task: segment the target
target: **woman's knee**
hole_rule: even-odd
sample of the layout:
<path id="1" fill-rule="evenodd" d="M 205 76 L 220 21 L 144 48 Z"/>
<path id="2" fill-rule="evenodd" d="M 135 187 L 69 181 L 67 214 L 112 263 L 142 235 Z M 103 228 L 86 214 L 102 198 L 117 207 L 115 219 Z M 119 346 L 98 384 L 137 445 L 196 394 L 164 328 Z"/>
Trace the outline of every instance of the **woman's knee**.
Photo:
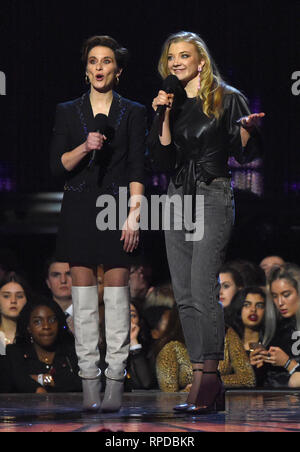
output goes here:
<path id="1" fill-rule="evenodd" d="M 71 270 L 72 284 L 73 286 L 84 287 L 89 286 L 93 286 L 97 285 L 96 269 L 92 267 L 87 267 L 75 265 L 70 265 Z"/>

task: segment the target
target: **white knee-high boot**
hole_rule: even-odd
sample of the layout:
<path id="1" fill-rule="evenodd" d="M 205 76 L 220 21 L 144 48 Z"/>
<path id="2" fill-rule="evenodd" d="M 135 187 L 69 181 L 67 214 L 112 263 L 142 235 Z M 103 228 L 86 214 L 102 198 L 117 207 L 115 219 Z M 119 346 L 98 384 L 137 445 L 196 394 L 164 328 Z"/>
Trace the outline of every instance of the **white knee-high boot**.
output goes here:
<path id="1" fill-rule="evenodd" d="M 100 378 L 101 372 L 99 368 L 100 355 L 98 346 L 99 340 L 99 315 L 98 292 L 97 286 L 81 287 L 72 286 L 72 297 L 74 313 L 75 346 L 78 359 L 79 370 L 79 375 L 82 379 L 83 393 L 83 403 L 84 409 L 91 410 L 98 410 L 100 407 L 100 397 L 101 385 Z"/>
<path id="2" fill-rule="evenodd" d="M 104 287 L 104 293 L 105 315 L 106 341 L 107 346 L 106 361 L 108 365 L 106 372 L 106 386 L 104 398 L 102 404 L 102 411 L 107 412 L 118 411 L 121 406 L 124 387 L 124 379 L 127 360 L 129 352 L 130 342 L 130 317 L 129 294 L 129 289 L 127 285 L 126 287 Z"/>

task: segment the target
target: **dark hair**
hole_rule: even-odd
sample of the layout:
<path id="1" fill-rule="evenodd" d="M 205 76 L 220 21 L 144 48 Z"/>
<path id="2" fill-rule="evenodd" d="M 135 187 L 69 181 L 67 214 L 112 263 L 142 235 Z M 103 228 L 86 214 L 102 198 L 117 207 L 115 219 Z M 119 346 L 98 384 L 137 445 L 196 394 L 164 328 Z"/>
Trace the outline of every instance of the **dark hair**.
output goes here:
<path id="1" fill-rule="evenodd" d="M 233 267 L 227 264 L 224 264 L 221 268 L 219 272 L 220 273 L 230 273 L 234 282 L 237 287 L 244 287 L 244 284 L 243 279 L 239 272 Z"/>
<path id="2" fill-rule="evenodd" d="M 1 279 L 0 284 L 0 289 L 7 284 L 12 283 L 16 283 L 20 285 L 23 289 L 26 297 L 28 301 L 32 296 L 32 290 L 30 286 L 25 278 L 19 274 L 15 272 L 10 272 L 6 274 L 5 274 L 3 278 Z"/>
<path id="3" fill-rule="evenodd" d="M 143 346 L 144 349 L 148 350 L 151 340 L 151 336 L 149 327 L 145 319 L 143 311 L 139 303 L 134 300 L 130 300 L 130 304 L 133 305 L 137 312 L 139 319 L 139 324 L 140 330 L 138 335 L 138 339 L 139 343 Z"/>
<path id="4" fill-rule="evenodd" d="M 172 309 L 166 306 L 150 306 L 144 310 L 144 317 L 148 326 L 150 330 L 152 330 L 157 328 L 162 317 L 165 312 L 165 311 L 169 311 Z"/>
<path id="5" fill-rule="evenodd" d="M 243 339 L 245 326 L 244 326 L 241 315 L 244 303 L 245 300 L 248 294 L 257 294 L 261 296 L 266 303 L 266 295 L 263 289 L 253 286 L 255 287 L 247 287 L 242 289 L 236 293 L 232 300 L 230 305 L 224 309 L 225 319 L 226 326 L 232 327 L 234 329 L 241 339 Z M 259 330 L 261 334 L 261 337 L 263 337 L 264 329 L 264 322 L 259 326 Z"/>
<path id="6" fill-rule="evenodd" d="M 47 307 L 53 311 L 57 319 L 58 323 L 58 334 L 56 340 L 56 345 L 70 344 L 74 343 L 74 338 L 67 325 L 66 321 L 66 317 L 64 313 L 58 304 L 54 301 L 45 297 L 41 296 L 35 296 L 32 300 L 25 305 L 21 312 L 17 322 L 16 338 L 15 342 L 18 344 L 27 344 L 31 343 L 31 337 L 28 328 L 32 312 L 38 307 L 42 306 Z"/>
<path id="7" fill-rule="evenodd" d="M 168 324 L 161 338 L 157 342 L 155 346 L 154 351 L 155 355 L 157 356 L 164 346 L 168 343 L 172 341 L 178 341 L 185 345 L 185 341 L 182 327 L 178 311 L 177 305 L 174 305 L 171 310 L 169 319 Z"/>
<path id="8" fill-rule="evenodd" d="M 231 267 L 235 269 L 239 273 L 243 280 L 242 286 L 245 287 L 261 286 L 265 286 L 266 280 L 265 274 L 263 270 L 260 266 L 255 263 L 241 259 L 237 259 L 226 263 Z"/>
<path id="9" fill-rule="evenodd" d="M 102 46 L 107 47 L 114 51 L 115 56 L 117 64 L 119 69 L 124 69 L 127 65 L 129 57 L 129 53 L 127 49 L 120 46 L 118 42 L 113 38 L 109 36 L 103 35 L 105 36 L 94 36 L 89 38 L 84 42 L 82 50 L 82 61 L 85 66 L 87 65 L 87 61 L 90 50 L 97 46 Z"/>

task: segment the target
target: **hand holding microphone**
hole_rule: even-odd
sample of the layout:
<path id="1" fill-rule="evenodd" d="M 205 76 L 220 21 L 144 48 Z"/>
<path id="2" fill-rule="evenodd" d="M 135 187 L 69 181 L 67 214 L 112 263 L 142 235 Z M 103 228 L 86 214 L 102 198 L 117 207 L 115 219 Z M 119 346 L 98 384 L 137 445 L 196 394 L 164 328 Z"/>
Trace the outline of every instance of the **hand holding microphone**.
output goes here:
<path id="1" fill-rule="evenodd" d="M 108 117 L 103 114 L 97 114 L 94 119 L 94 132 L 89 133 L 88 137 L 85 144 L 86 149 L 87 153 L 92 152 L 91 161 L 90 159 L 89 167 L 93 166 L 95 162 L 97 150 L 101 150 L 103 146 L 106 139 L 107 139 L 104 134 L 107 127 L 108 121 Z"/>

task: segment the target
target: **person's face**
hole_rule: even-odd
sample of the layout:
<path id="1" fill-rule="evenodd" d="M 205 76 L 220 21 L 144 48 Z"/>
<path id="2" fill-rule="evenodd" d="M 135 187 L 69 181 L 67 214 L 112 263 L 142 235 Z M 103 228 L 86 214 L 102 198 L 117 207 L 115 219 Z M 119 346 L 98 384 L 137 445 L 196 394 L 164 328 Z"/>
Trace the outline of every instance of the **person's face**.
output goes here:
<path id="1" fill-rule="evenodd" d="M 121 74 L 122 70 L 118 69 L 117 63 L 115 57 L 114 51 L 108 47 L 100 46 L 96 46 L 90 50 L 87 61 L 86 74 L 90 81 L 92 87 L 96 90 L 100 92 L 105 92 L 110 91 L 113 87 L 115 83 L 116 76 Z"/>
<path id="2" fill-rule="evenodd" d="M 267 277 L 268 277 L 270 273 L 273 268 L 278 268 L 284 265 L 284 260 L 277 256 L 270 256 L 265 258 L 261 261 L 260 266 L 264 271 Z"/>
<path id="3" fill-rule="evenodd" d="M 261 323 L 263 319 L 265 311 L 265 303 L 264 299 L 261 295 L 257 294 L 253 294 L 249 293 L 246 297 L 245 302 L 244 300 L 243 307 L 241 313 L 242 321 L 245 327 L 252 328 L 258 327 Z"/>
<path id="4" fill-rule="evenodd" d="M 168 69 L 172 75 L 176 75 L 179 80 L 185 85 L 194 79 L 198 77 L 199 70 L 199 66 L 202 68 L 206 62 L 204 60 L 200 60 L 198 52 L 194 44 L 185 41 L 181 41 L 176 43 L 172 43 L 169 48 L 168 57 Z"/>
<path id="5" fill-rule="evenodd" d="M 274 281 L 271 285 L 271 294 L 275 305 L 282 317 L 287 318 L 293 317 L 298 312 L 300 302 L 300 298 L 297 291 L 289 281 L 285 279 L 279 279 Z"/>
<path id="6" fill-rule="evenodd" d="M 48 278 L 46 282 L 55 300 L 66 300 L 71 299 L 71 295 L 72 281 L 69 264 L 67 263 L 54 263 L 50 266 L 49 271 Z"/>
<path id="7" fill-rule="evenodd" d="M 221 288 L 220 286 L 219 298 L 222 303 L 224 308 L 229 306 L 233 297 L 239 289 L 235 283 L 231 274 L 232 273 L 220 273 L 219 276 L 220 282 Z"/>
<path id="8" fill-rule="evenodd" d="M 139 316 L 137 311 L 135 307 L 131 304 L 130 305 L 130 311 L 131 325 L 138 325 L 139 323 Z"/>
<path id="9" fill-rule="evenodd" d="M 45 306 L 39 306 L 35 308 L 31 314 L 29 324 L 28 330 L 32 337 L 34 342 L 38 344 L 40 347 L 45 348 L 51 347 L 54 343 L 57 337 L 58 333 L 58 321 L 54 312 L 49 307 Z"/>
<path id="10" fill-rule="evenodd" d="M 21 285 L 15 282 L 11 282 L 1 287 L 0 293 L 0 311 L 2 316 L 11 319 L 16 319 L 19 315 L 22 309 L 27 301 L 25 293 Z"/>

